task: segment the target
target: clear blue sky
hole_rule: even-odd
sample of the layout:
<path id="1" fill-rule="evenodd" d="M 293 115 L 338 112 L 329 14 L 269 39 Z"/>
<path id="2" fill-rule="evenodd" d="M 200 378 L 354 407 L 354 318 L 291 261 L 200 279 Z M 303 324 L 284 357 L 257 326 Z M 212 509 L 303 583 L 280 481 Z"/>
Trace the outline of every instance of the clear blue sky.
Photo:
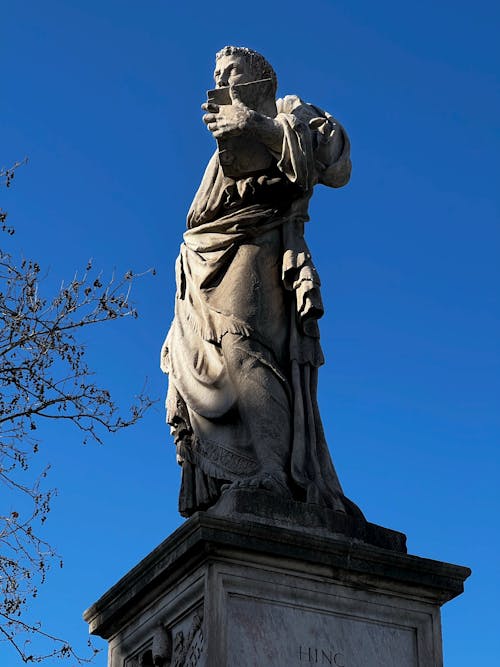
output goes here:
<path id="1" fill-rule="evenodd" d="M 499 565 L 500 241 L 497 192 L 499 175 L 498 4 L 492 1 L 424 0 L 417 2 L 353 0 L 273 3 L 100 0 L 27 0 L 2 4 L 1 47 L 2 65 L 1 164 L 7 166 L 26 155 L 30 158 L 1 202 L 18 230 L 11 247 L 48 267 L 47 292 L 91 258 L 106 274 L 156 267 L 157 275 L 138 282 L 133 295 L 141 318 L 86 333 L 90 357 L 100 380 L 125 404 L 148 376 L 151 393 L 163 398 L 167 382 L 158 369 L 158 352 L 172 316 L 174 263 L 190 202 L 214 145 L 198 108 L 212 84 L 213 53 L 228 42 L 263 51 L 278 72 L 280 94 L 295 93 L 335 114 L 351 134 L 354 169 L 350 185 L 341 190 L 316 189 L 307 234 L 322 280 L 327 313 L 321 327 L 327 363 L 320 375 L 320 402 L 329 443 L 344 487 L 372 521 L 407 532 L 410 553 L 469 566 L 474 570 L 463 596 L 445 606 L 442 617 L 446 666 L 497 665 L 500 651 L 498 625 Z M 44 532 L 64 556 L 65 568 L 53 570 L 32 611 L 48 629 L 83 647 L 87 630 L 80 613 L 182 522 L 176 511 L 179 476 L 160 401 L 136 429 L 107 439 L 105 446 L 80 446 L 77 432 L 46 428 L 38 465 L 52 462 L 51 484 L 60 490 Z M 19 659 L 0 643 L 1 667 L 17 667 Z"/>

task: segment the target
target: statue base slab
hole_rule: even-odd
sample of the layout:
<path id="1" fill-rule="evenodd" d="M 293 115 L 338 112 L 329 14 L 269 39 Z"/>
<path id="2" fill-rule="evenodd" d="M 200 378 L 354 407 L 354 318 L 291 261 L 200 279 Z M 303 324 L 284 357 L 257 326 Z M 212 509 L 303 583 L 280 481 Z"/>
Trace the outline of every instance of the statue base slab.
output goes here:
<path id="1" fill-rule="evenodd" d="M 349 538 L 379 547 L 406 553 L 406 535 L 366 521 L 359 510 L 359 516 L 353 516 L 314 504 L 298 502 L 261 489 L 249 489 L 226 490 L 215 506 L 208 511 L 210 515 L 237 519 L 242 522 L 253 521 L 285 528 L 300 529 L 316 535 L 323 535 L 327 537 L 338 536 Z"/>
<path id="2" fill-rule="evenodd" d="M 342 518 L 328 515 L 322 526 L 318 517 L 322 510 L 309 506 L 287 509 L 302 516 L 307 526 L 283 525 L 288 520 L 282 500 L 271 511 L 267 492 L 235 492 L 224 494 L 223 501 L 210 511 L 195 514 L 126 575 L 83 614 L 91 633 L 109 640 L 108 667 L 300 667 L 311 664 L 344 667 L 442 667 L 440 606 L 463 592 L 463 584 L 471 571 L 467 568 L 405 554 L 399 533 L 368 524 L 364 534 L 369 540 L 393 539 L 393 549 L 379 547 L 355 535 L 361 527 L 347 521 L 348 536 L 337 531 L 346 525 Z M 249 511 L 265 496 L 268 501 L 258 516 L 250 516 Z"/>

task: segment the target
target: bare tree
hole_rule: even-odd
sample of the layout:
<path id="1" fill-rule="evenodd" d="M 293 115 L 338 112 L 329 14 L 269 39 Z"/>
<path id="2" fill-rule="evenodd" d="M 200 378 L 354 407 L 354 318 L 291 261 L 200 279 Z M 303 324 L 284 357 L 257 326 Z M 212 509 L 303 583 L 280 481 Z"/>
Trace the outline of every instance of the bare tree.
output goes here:
<path id="1" fill-rule="evenodd" d="M 70 422 L 82 432 L 83 440 L 102 442 L 103 435 L 134 425 L 153 401 L 143 393 L 138 395 L 127 416 L 123 416 L 108 391 L 93 382 L 93 374 L 86 362 L 85 346 L 80 337 L 81 328 L 117 319 L 138 317 L 129 300 L 131 285 L 137 275 L 129 272 L 120 279 L 105 280 L 93 271 L 91 262 L 51 297 L 43 297 L 40 265 L 36 261 L 23 259 L 16 263 L 11 253 L 0 249 L 0 489 L 4 510 L 0 505 L 0 639 L 11 643 L 23 662 L 38 662 L 51 656 L 72 657 L 80 663 L 89 659 L 77 655 L 69 643 L 46 632 L 40 624 L 27 622 L 26 615 L 30 598 L 36 597 L 50 566 L 62 562 L 53 547 L 42 539 L 38 531 L 47 518 L 55 491 L 45 487 L 48 467 L 35 474 L 33 458 L 42 445 L 36 437 L 37 425 L 41 419 Z M 50 650 L 44 655 L 32 653 L 30 639 L 34 634 L 49 640 Z M 10 168 L 0 170 L 0 186 L 10 187 L 19 163 Z M 7 223 L 7 214 L 0 209 L 0 226 L 8 239 L 15 231 Z"/>

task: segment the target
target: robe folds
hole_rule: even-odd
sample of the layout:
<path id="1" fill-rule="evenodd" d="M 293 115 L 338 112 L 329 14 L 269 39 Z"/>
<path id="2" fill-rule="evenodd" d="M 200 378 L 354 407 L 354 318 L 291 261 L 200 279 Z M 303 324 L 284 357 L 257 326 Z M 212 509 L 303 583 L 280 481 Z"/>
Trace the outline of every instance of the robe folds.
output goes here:
<path id="1" fill-rule="evenodd" d="M 224 176 L 216 151 L 209 163 L 188 215 L 187 228 L 176 264 L 176 285 L 175 316 L 162 350 L 162 369 L 168 373 L 167 415 L 182 468 L 182 478 L 179 508 L 184 517 L 215 503 L 224 484 L 258 475 L 266 463 L 261 440 L 265 439 L 265 451 L 272 455 L 273 441 L 286 420 L 290 435 L 285 474 L 292 497 L 350 513 L 360 512 L 344 496 L 326 444 L 316 398 L 318 368 L 323 362 L 317 323 L 323 312 L 319 278 L 303 235 L 309 199 L 317 182 L 336 188 L 348 182 L 350 171 L 349 143 L 343 128 L 327 113 L 293 95 L 277 101 L 277 120 L 283 128 L 282 152 L 273 154 L 273 166 L 263 173 L 236 181 Z M 226 335 L 248 361 L 248 382 L 251 386 L 253 372 L 259 379 L 258 393 L 263 397 L 257 415 L 248 412 L 234 380 L 236 372 L 223 344 Z"/>

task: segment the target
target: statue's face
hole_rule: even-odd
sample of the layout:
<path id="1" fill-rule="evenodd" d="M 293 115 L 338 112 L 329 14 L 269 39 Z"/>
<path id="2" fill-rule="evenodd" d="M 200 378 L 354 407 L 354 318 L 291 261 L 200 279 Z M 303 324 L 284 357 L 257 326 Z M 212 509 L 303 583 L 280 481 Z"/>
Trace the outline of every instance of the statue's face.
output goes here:
<path id="1" fill-rule="evenodd" d="M 239 84 L 247 83 L 257 80 L 249 65 L 249 60 L 244 57 L 236 55 L 224 55 L 217 59 L 214 74 L 214 78 L 216 87 L 222 87 Z"/>

